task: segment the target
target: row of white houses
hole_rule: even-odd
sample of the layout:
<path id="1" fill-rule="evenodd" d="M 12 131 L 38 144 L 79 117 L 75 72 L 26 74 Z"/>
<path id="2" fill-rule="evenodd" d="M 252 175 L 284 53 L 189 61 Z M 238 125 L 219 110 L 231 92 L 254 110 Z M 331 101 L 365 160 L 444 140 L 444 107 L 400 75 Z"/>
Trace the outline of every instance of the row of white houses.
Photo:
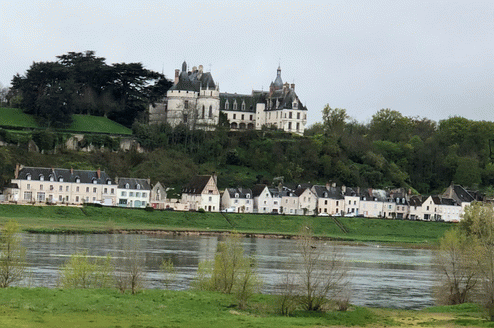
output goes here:
<path id="1" fill-rule="evenodd" d="M 95 171 L 53 168 L 26 167 L 17 165 L 15 175 L 6 191 L 7 201 L 22 204 L 48 203 L 53 204 L 80 205 L 90 203 L 96 203 L 107 206 L 115 206 L 137 208 L 153 207 L 157 209 L 165 209 L 185 211 L 193 211 L 202 210 L 210 212 L 249 213 L 266 213 L 296 215 L 341 216 L 354 216 L 456 222 L 460 220 L 465 208 L 474 201 L 481 200 L 479 195 L 458 185 L 452 185 L 441 195 L 427 197 L 413 196 L 403 188 L 388 191 L 382 190 L 339 187 L 332 185 L 313 185 L 309 184 L 269 186 L 260 184 L 251 189 L 247 188 L 226 188 L 223 193 L 218 190 L 216 176 L 208 175 L 197 176 L 181 189 L 182 194 L 180 199 L 168 199 L 166 189 L 159 182 L 151 186 L 149 179 L 127 178 L 118 178 L 112 179 L 102 170 Z"/>

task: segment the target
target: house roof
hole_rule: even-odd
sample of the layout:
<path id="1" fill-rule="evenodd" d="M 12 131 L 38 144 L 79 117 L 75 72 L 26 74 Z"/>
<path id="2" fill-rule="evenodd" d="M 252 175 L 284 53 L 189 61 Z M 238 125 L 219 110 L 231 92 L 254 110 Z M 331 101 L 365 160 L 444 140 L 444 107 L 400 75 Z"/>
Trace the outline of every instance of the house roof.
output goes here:
<path id="1" fill-rule="evenodd" d="M 189 183 L 182 188 L 182 192 L 184 193 L 193 194 L 201 194 L 212 177 L 211 175 L 198 175 L 193 178 Z"/>
<path id="2" fill-rule="evenodd" d="M 182 70 L 179 76 L 178 82 L 169 89 L 172 90 L 176 90 L 193 91 L 198 92 L 202 89 L 215 89 L 216 87 L 215 83 L 210 72 L 204 72 L 200 70 L 187 71 L 187 65 L 185 61 L 182 66 Z"/>
<path id="3" fill-rule="evenodd" d="M 119 178 L 118 181 L 118 188 L 124 189 L 136 189 L 147 190 L 151 190 L 151 187 L 148 180 L 147 179 L 129 178 Z M 129 187 L 125 188 L 128 183 Z"/>
<path id="4" fill-rule="evenodd" d="M 328 187 L 319 185 L 315 185 L 313 188 L 318 198 L 323 198 L 340 199 L 344 199 L 343 195 L 340 188 L 338 187 Z"/>
<path id="5" fill-rule="evenodd" d="M 226 189 L 229 194 L 230 198 L 236 198 L 235 195 L 237 194 L 240 196 L 237 198 L 252 198 L 252 190 L 247 188 L 228 188 Z"/>
<path id="6" fill-rule="evenodd" d="M 257 184 L 251 189 L 253 197 L 259 197 L 260 195 L 264 190 L 267 186 L 268 185 L 262 184 Z"/>
<path id="7" fill-rule="evenodd" d="M 454 185 L 453 188 L 453 190 L 456 195 L 461 202 L 473 202 L 475 199 L 475 197 L 470 194 L 466 189 L 459 185 Z"/>
<path id="8" fill-rule="evenodd" d="M 19 170 L 18 179 L 27 180 L 27 177 L 30 176 L 32 180 L 40 180 L 42 175 L 45 181 L 49 181 L 52 176 L 54 181 L 59 181 L 63 178 L 63 182 L 76 182 L 76 178 L 80 179 L 80 183 L 92 183 L 103 184 L 114 183 L 112 179 L 103 171 L 97 170 L 98 171 L 80 170 L 53 168 L 29 167 L 23 167 Z"/>
<path id="9" fill-rule="evenodd" d="M 418 196 L 412 196 L 411 198 L 410 196 L 409 202 L 408 200 L 409 206 L 413 206 L 417 207 L 422 205 L 422 201 L 420 197 Z"/>

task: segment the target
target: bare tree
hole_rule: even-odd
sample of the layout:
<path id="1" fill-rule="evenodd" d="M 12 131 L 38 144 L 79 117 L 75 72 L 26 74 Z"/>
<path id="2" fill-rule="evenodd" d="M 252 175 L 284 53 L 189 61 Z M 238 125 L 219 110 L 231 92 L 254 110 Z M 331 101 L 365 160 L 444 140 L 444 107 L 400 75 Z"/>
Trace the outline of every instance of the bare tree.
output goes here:
<path id="1" fill-rule="evenodd" d="M 73 254 L 67 262 L 60 268 L 58 284 L 63 288 L 80 288 L 84 289 L 89 288 L 108 288 L 113 287 L 113 267 L 111 255 L 108 255 L 104 258 L 92 258 L 88 256 L 87 252 Z"/>
<path id="2" fill-rule="evenodd" d="M 0 287 L 4 288 L 9 286 L 13 283 L 21 281 L 25 276 L 26 268 L 25 255 L 26 251 L 24 247 L 21 246 L 21 237 L 19 236 L 20 228 L 18 223 L 14 221 L 8 221 L 5 225 L 1 232 L 0 239 Z"/>
<path id="3" fill-rule="evenodd" d="M 132 294 L 136 294 L 138 290 L 142 287 L 144 280 L 144 258 L 140 250 L 140 246 L 138 242 L 134 242 L 131 247 L 125 250 L 124 256 L 116 258 L 115 280 L 117 288 L 123 293 L 128 289 L 130 289 Z"/>
<path id="4" fill-rule="evenodd" d="M 304 309 L 308 311 L 321 311 L 326 304 L 331 300 L 337 300 L 338 296 L 343 294 L 348 285 L 347 276 L 347 269 L 342 259 L 341 254 L 333 244 L 322 243 L 316 240 L 313 236 L 312 230 L 308 225 L 301 229 L 299 236 L 298 249 L 301 256 L 301 267 L 299 275 L 300 280 L 299 285 L 299 300 Z"/>

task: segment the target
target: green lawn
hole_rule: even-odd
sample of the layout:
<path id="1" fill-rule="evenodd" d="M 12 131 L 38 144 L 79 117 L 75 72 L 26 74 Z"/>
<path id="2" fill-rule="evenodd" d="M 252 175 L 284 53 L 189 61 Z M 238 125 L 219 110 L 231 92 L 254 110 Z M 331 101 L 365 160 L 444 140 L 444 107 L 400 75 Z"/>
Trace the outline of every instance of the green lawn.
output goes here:
<path id="1" fill-rule="evenodd" d="M 258 295 L 250 302 L 246 310 L 239 310 L 232 296 L 214 292 L 194 291 L 144 290 L 136 295 L 122 294 L 115 290 L 68 290 L 37 288 L 8 288 L 0 291 L 0 327 L 35 327 L 39 328 L 52 327 L 148 327 L 212 327 L 216 328 L 249 327 L 266 327 L 270 328 L 299 327 L 449 327 L 459 326 L 480 327 L 493 327 L 484 319 L 482 309 L 470 304 L 451 307 L 432 308 L 421 311 L 410 311 L 356 307 L 351 307 L 347 312 L 330 311 L 319 313 L 295 312 L 293 316 L 287 317 L 277 314 L 277 303 L 276 296 Z"/>
<path id="2" fill-rule="evenodd" d="M 68 131 L 79 132 L 104 133 L 114 134 L 129 135 L 133 134 L 131 130 L 105 117 L 92 116 L 86 115 L 72 115 L 73 121 Z"/>
<path id="3" fill-rule="evenodd" d="M 88 115 L 72 115 L 73 121 L 70 127 L 64 130 L 68 131 L 84 133 L 84 132 L 95 133 L 102 133 L 126 135 L 131 135 L 133 131 L 105 117 L 92 116 Z M 20 109 L 14 108 L 0 108 L 0 127 L 9 128 L 30 128 L 37 129 L 41 128 L 32 115 L 26 114 Z"/>
<path id="4" fill-rule="evenodd" d="M 19 128 L 17 127 L 34 128 L 40 128 L 33 116 L 23 113 L 22 109 L 12 108 L 5 108 L 1 107 L 0 110 L 0 127 L 12 127 Z"/>
<path id="5" fill-rule="evenodd" d="M 0 205 L 0 224 L 14 218 L 24 229 L 44 232 L 61 231 L 78 231 L 82 232 L 118 230 L 182 230 L 205 231 L 237 231 L 241 233 L 252 234 L 258 233 L 271 234 L 296 235 L 302 226 L 309 224 L 313 227 L 316 236 L 327 237 L 344 241 L 411 243 L 425 245 L 435 245 L 446 230 L 450 229 L 454 225 L 446 223 L 358 218 L 339 218 L 347 230 L 347 234 L 343 232 L 330 217 L 290 216 L 277 215 L 231 214 L 189 212 L 157 211 L 150 212 L 140 209 L 133 209 L 94 207 L 79 208 L 75 207 L 54 206 Z"/>

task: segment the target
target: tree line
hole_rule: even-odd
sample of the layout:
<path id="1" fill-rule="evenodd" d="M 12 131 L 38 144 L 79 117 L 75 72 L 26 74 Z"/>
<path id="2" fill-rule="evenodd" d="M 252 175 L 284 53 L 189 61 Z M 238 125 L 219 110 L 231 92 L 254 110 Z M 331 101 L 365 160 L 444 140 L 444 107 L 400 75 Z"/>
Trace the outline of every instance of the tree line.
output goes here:
<path id="1" fill-rule="evenodd" d="M 96 56 L 93 50 L 84 52 L 71 52 L 58 56 L 55 62 L 35 62 L 30 66 L 25 75 L 18 74 L 13 77 L 11 91 L 7 98 L 13 105 L 21 107 L 26 113 L 34 115 L 42 125 L 55 128 L 69 126 L 72 114 L 87 114 L 99 116 L 105 116 L 128 127 L 138 118 L 144 114 L 148 105 L 161 98 L 172 84 L 163 74 L 146 69 L 141 63 L 117 63 L 109 65 L 105 62 L 105 58 Z"/>

